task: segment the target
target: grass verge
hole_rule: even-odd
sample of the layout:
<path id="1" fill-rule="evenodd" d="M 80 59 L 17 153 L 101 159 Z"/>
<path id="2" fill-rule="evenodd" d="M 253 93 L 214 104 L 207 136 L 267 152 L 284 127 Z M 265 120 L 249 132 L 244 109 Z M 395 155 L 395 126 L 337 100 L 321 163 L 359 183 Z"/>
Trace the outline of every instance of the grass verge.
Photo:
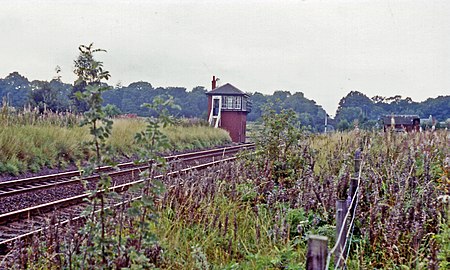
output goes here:
<path id="1" fill-rule="evenodd" d="M 28 171 L 37 172 L 43 168 L 63 168 L 69 163 L 86 158 L 91 154 L 81 142 L 89 140 L 89 133 L 87 129 L 76 126 L 70 126 L 64 127 L 42 122 L 31 124 L 10 124 L 3 126 L 0 132 L 0 173 L 16 175 Z M 173 150 L 195 149 L 225 144 L 231 141 L 226 131 L 203 126 L 171 126 L 162 130 L 169 138 Z M 134 141 L 135 134 L 145 128 L 145 121 L 138 119 L 115 119 L 112 134 L 107 142 L 112 148 L 114 154 L 118 157 L 131 157 L 139 146 Z"/>

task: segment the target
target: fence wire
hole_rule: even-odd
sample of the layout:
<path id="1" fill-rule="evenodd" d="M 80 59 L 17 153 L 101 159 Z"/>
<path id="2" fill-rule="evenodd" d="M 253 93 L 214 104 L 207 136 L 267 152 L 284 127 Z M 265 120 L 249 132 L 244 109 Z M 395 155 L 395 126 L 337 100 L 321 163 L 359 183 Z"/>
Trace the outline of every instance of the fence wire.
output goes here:
<path id="1" fill-rule="evenodd" d="M 352 217 L 350 224 L 346 233 L 346 240 L 342 248 L 342 252 L 339 257 L 334 269 L 338 269 L 342 259 L 343 259 L 342 253 L 344 253 L 347 245 L 352 238 L 353 234 L 353 230 L 356 210 L 358 205 L 359 200 L 358 199 L 358 195 L 360 187 L 362 170 L 364 164 L 364 160 L 362 158 L 359 168 L 358 176 L 357 178 L 358 182 L 357 187 L 353 196 L 347 212 L 344 219 L 344 224 L 346 223 L 351 213 Z M 332 249 L 328 252 L 326 265 L 325 269 L 329 269 L 329 266 L 332 254 L 334 254 L 336 250 L 339 246 L 340 241 L 347 226 L 343 225 L 341 229 L 336 240 L 336 242 Z M 344 267 L 345 268 L 346 263 L 348 256 L 350 248 L 350 243 L 347 252 L 347 256 L 345 256 Z M 351 208 L 354 211 L 350 211 Z"/>

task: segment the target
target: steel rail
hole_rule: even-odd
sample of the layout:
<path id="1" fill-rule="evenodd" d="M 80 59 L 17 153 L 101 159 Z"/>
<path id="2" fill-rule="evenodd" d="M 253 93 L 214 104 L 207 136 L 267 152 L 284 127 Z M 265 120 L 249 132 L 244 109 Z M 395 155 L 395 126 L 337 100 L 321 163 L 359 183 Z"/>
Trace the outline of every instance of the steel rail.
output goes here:
<path id="1" fill-rule="evenodd" d="M 85 193 L 79 195 L 39 205 L 3 214 L 0 215 L 0 224 L 5 224 L 24 219 L 29 220 L 34 216 L 52 211 L 79 204 L 94 194 L 92 193 Z M 115 191 L 122 192 L 127 190 L 132 186 L 143 183 L 146 181 L 153 179 L 160 179 L 166 176 L 174 176 L 191 171 L 203 169 L 220 163 L 235 160 L 236 156 L 226 158 L 219 160 L 201 164 L 187 168 L 163 174 L 147 179 L 141 179 L 108 188 L 108 191 Z M 22 239 L 24 238 L 40 232 L 45 229 L 45 225 L 44 227 L 32 230 L 12 237 L 4 240 L 0 240 L 0 246 L 4 246 L 16 240 Z M 121 205 L 132 201 L 140 197 L 135 197 L 130 200 L 125 201 L 116 205 Z M 76 220 L 83 217 L 77 216 L 70 220 Z M 104 192 L 105 190 L 97 192 L 97 194 Z M 68 219 L 63 222 L 69 222 L 69 219 Z"/>
<path id="2" fill-rule="evenodd" d="M 81 179 L 81 171 L 72 171 L 60 173 L 15 180 L 0 182 L 0 198 L 17 194 L 38 190 L 49 188 L 61 185 L 72 184 L 84 180 L 89 181 L 97 179 L 100 175 L 96 174 L 91 176 L 85 177 Z M 218 156 L 220 155 L 225 156 L 225 154 L 233 154 L 243 149 L 249 149 L 254 147 L 254 144 L 243 144 L 238 146 L 225 147 L 216 149 L 206 150 L 169 156 L 165 157 L 166 162 L 187 161 Z M 132 162 L 118 164 L 118 168 L 130 168 L 117 171 L 111 171 L 113 168 L 109 166 L 105 166 L 98 169 L 101 171 L 109 171 L 108 176 L 118 176 L 126 174 L 132 174 L 146 169 L 149 165 L 139 166 Z M 131 166 L 136 166 L 131 168 Z"/>

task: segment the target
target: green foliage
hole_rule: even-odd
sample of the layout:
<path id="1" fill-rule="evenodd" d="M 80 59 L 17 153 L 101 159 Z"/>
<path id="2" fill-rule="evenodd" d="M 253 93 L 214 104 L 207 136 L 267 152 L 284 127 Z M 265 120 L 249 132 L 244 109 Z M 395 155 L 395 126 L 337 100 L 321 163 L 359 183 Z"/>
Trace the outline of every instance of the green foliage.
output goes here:
<path id="1" fill-rule="evenodd" d="M 137 133 L 135 137 L 136 141 L 139 145 L 143 146 L 139 152 L 140 162 L 146 162 L 152 159 L 163 161 L 156 156 L 156 152 L 165 149 L 169 149 L 170 147 L 169 138 L 160 130 L 174 124 L 175 120 L 169 112 L 169 108 L 176 109 L 181 108 L 177 105 L 175 105 L 173 100 L 170 96 L 166 101 L 161 97 L 155 97 L 152 104 L 144 103 L 142 106 L 157 114 L 157 117 L 153 117 L 147 118 L 147 125 L 144 131 Z"/>
<path id="2" fill-rule="evenodd" d="M 281 181 L 285 180 L 290 181 L 290 178 L 300 165 L 297 159 L 292 156 L 294 150 L 298 145 L 299 140 L 303 137 L 303 133 L 300 127 L 297 115 L 293 110 L 288 110 L 282 109 L 280 113 L 277 113 L 272 104 L 266 107 L 263 117 L 263 126 L 259 134 L 256 139 L 257 146 L 261 153 L 268 156 L 264 158 L 269 162 L 263 161 L 264 165 L 262 165 L 267 176 L 272 177 L 277 181 Z"/>
<path id="3" fill-rule="evenodd" d="M 78 77 L 76 84 L 82 83 L 86 85 L 85 91 L 75 93 L 77 99 L 88 105 L 88 111 L 84 112 L 84 117 L 80 124 L 82 126 L 87 126 L 93 139 L 85 144 L 96 154 L 93 157 L 83 169 L 84 175 L 92 175 L 96 169 L 103 165 L 114 165 L 110 156 L 108 156 L 108 149 L 106 146 L 106 140 L 110 136 L 113 122 L 107 118 L 106 114 L 102 106 L 102 92 L 109 90 L 109 87 L 101 84 L 103 79 L 107 80 L 110 76 L 108 71 L 103 71 L 102 64 L 94 59 L 93 54 L 100 51 L 105 51 L 100 49 L 94 49 L 92 42 L 89 46 L 81 45 L 79 48 L 80 54 L 78 58 L 75 62 L 75 68 L 74 72 Z M 94 206 L 91 211 L 95 211 L 95 205 L 100 205 L 100 219 L 98 223 L 94 223 L 93 220 L 88 220 L 83 229 L 87 237 L 91 238 L 92 243 L 91 250 L 87 246 L 84 252 L 93 258 L 96 263 L 100 263 L 106 268 L 111 253 L 114 253 L 113 242 L 106 236 L 107 230 L 107 218 L 113 213 L 107 207 L 109 196 L 115 196 L 107 191 L 111 185 L 111 178 L 107 175 L 100 173 L 100 179 L 97 183 L 95 188 L 92 192 L 90 203 Z"/>
<path id="4" fill-rule="evenodd" d="M 349 130 L 351 126 L 350 127 L 350 123 L 345 119 L 341 119 L 337 125 L 337 129 L 340 131 L 344 131 Z"/>
<path id="5" fill-rule="evenodd" d="M 446 121 L 450 112 L 449 100 L 450 96 L 441 96 L 421 102 L 415 102 L 409 97 L 403 98 L 398 95 L 391 97 L 374 96 L 370 98 L 357 91 L 352 91 L 340 100 L 335 119 L 329 119 L 329 124 L 335 127 L 342 121 L 346 120 L 349 124 L 358 119 L 359 127 L 368 130 L 377 127 L 377 121 L 381 116 L 389 114 L 416 114 L 423 118 L 427 118 L 431 115 L 441 122 Z M 29 104 L 55 111 L 74 111 L 83 112 L 88 110 L 88 104 L 76 98 L 76 92 L 84 92 L 88 84 L 93 82 L 78 80 L 72 85 L 62 83 L 58 77 L 49 82 L 41 81 L 30 81 L 17 72 L 13 72 L 4 79 L 0 79 L 0 97 L 4 98 L 10 106 L 20 108 Z M 205 95 L 207 91 L 206 87 L 198 86 L 189 91 L 182 87 L 159 87 L 155 88 L 148 82 L 138 81 L 126 86 L 118 85 L 113 89 L 102 94 L 104 100 L 103 105 L 115 105 L 121 112 L 147 116 L 155 116 L 154 112 L 141 107 L 141 103 L 151 103 L 156 96 L 172 96 L 175 103 L 183 107 L 180 111 L 169 109 L 171 114 L 177 113 L 182 117 L 207 119 L 207 99 Z M 275 102 L 278 98 L 279 104 L 275 109 L 278 113 L 283 109 L 291 109 L 298 114 L 302 126 L 314 131 L 322 132 L 324 128 L 324 121 L 327 116 L 327 112 L 313 100 L 307 99 L 302 92 L 276 91 L 271 95 L 264 95 L 258 92 L 249 95 L 252 102 L 252 110 L 248 115 L 248 121 L 259 121 L 264 113 L 264 106 Z M 101 62 L 96 63 L 90 63 L 90 56 L 81 54 L 74 62 L 75 67 L 80 66 L 85 68 L 89 65 L 100 77 L 103 72 Z M 90 50 L 88 45 L 81 49 Z M 88 75 L 80 72 L 81 77 Z"/>
<path id="6" fill-rule="evenodd" d="M 103 111 L 104 111 L 106 116 L 110 118 L 121 114 L 121 111 L 114 105 L 109 104 L 103 107 Z"/>
<path id="7" fill-rule="evenodd" d="M 418 115 L 422 118 L 427 118 L 431 115 L 440 121 L 445 121 L 449 115 L 450 109 L 449 104 L 450 96 L 440 96 L 436 98 L 430 98 L 425 101 L 420 103 L 412 101 L 412 99 L 408 97 L 404 98 L 398 95 L 391 97 L 374 96 L 371 99 L 360 92 L 356 91 L 351 91 L 348 95 L 340 100 L 339 105 L 334 122 L 338 124 L 342 129 L 344 121 L 352 123 L 357 119 L 361 128 L 370 129 L 376 127 L 376 123 L 383 115 L 398 114 L 402 115 L 409 114 L 414 114 Z"/>
<path id="8" fill-rule="evenodd" d="M 86 85 L 84 91 L 75 93 L 78 100 L 88 105 L 88 111 L 84 112 L 84 117 L 80 124 L 82 126 L 87 126 L 92 137 L 91 141 L 87 142 L 87 146 L 91 147 L 95 154 L 94 159 L 90 161 L 91 166 L 84 168 L 85 174 L 92 174 L 94 168 L 101 166 L 111 161 L 106 153 L 110 150 L 106 147 L 106 139 L 110 136 L 113 122 L 107 116 L 102 106 L 102 92 L 109 90 L 109 87 L 101 84 L 103 79 L 107 80 L 110 76 L 108 71 L 104 71 L 102 62 L 97 61 L 93 58 L 93 54 L 105 50 L 99 49 L 94 49 L 92 42 L 89 46 L 81 45 L 79 48 L 80 54 L 75 63 L 76 68 L 74 72 L 78 77 L 76 84 L 82 83 Z M 109 186 L 108 180 L 104 186 Z M 101 189 L 104 187 L 100 185 Z"/>
<path id="9" fill-rule="evenodd" d="M 267 106 L 271 107 L 275 112 L 280 113 L 282 109 L 286 111 L 290 110 L 294 111 L 299 117 L 300 122 L 299 125 L 309 129 L 312 131 L 323 131 L 323 126 L 325 118 L 327 114 L 321 106 L 317 105 L 315 101 L 305 98 L 303 93 L 299 92 L 292 94 L 288 91 L 275 91 L 273 95 L 264 95 L 257 92 L 251 95 L 250 99 L 252 102 L 252 110 L 248 116 L 248 120 L 253 121 L 261 119 L 266 112 Z"/>
<path id="10" fill-rule="evenodd" d="M 110 87 L 103 83 L 102 80 L 107 80 L 111 77 L 108 71 L 103 70 L 103 63 L 94 59 L 94 54 L 98 52 L 107 52 L 102 49 L 94 49 L 92 42 L 90 45 L 83 45 L 79 46 L 79 56 L 74 62 L 75 69 L 74 72 L 77 76 L 77 79 L 74 83 L 74 87 L 72 91 L 72 96 L 76 110 L 79 112 L 84 112 L 88 110 L 97 110 L 97 103 L 102 103 L 102 92 L 110 89 Z"/>
<path id="11" fill-rule="evenodd" d="M 3 79 L 0 79 L 0 97 L 6 101 L 7 105 L 15 107 L 22 107 L 27 105 L 28 97 L 31 91 L 31 85 L 28 79 L 21 75 L 17 72 L 13 72 Z"/>
<path id="12" fill-rule="evenodd" d="M 50 111 L 53 112 L 67 112 L 71 110 L 70 105 L 69 96 L 72 89 L 71 85 L 63 83 L 60 76 L 58 74 L 61 70 L 58 65 L 55 70 L 56 70 L 57 76 L 49 82 L 45 81 L 41 81 L 35 80 L 30 83 L 31 92 L 28 98 L 28 103 L 32 106 L 39 109 L 40 114 Z"/>
<path id="13" fill-rule="evenodd" d="M 450 247 L 449 243 L 450 237 L 450 195 L 443 195 L 438 198 L 440 202 L 439 203 L 443 204 L 444 208 L 444 212 L 439 218 L 439 232 L 433 236 L 437 243 L 440 248 L 438 255 L 439 265 L 440 269 L 448 269 L 450 266 Z"/>
<path id="14" fill-rule="evenodd" d="M 177 114 L 182 117 L 193 118 L 199 118 L 206 119 L 207 109 L 207 99 L 205 94 L 207 90 L 203 87 L 198 86 L 189 91 L 182 87 L 171 87 L 161 88 L 163 87 L 154 88 L 150 83 L 144 82 L 136 82 L 124 87 L 118 87 L 104 94 L 104 104 L 113 104 L 123 112 L 136 114 L 142 116 L 156 116 L 156 112 L 141 106 L 142 103 L 152 103 L 154 98 L 158 96 L 162 97 L 165 99 L 172 95 L 174 103 L 178 104 L 183 109 L 179 110 L 173 108 L 168 108 L 168 111 L 172 114 Z"/>

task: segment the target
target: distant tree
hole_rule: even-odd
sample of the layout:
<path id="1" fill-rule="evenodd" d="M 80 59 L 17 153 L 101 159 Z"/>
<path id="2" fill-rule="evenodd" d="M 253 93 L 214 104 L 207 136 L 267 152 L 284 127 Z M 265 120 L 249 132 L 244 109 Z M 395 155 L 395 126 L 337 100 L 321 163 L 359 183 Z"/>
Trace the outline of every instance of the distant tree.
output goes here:
<path id="1" fill-rule="evenodd" d="M 372 100 L 365 95 L 360 92 L 356 91 L 351 91 L 348 95 L 340 100 L 336 114 L 336 117 L 339 118 L 339 115 L 344 108 L 352 107 L 355 108 L 361 108 L 362 113 L 366 116 L 370 114 L 373 109 L 374 103 L 373 105 L 373 100 Z"/>
<path id="2" fill-rule="evenodd" d="M 350 129 L 350 123 L 345 119 L 343 119 L 339 121 L 337 125 L 337 129 L 340 131 L 344 131 Z"/>
<path id="3" fill-rule="evenodd" d="M 32 81 L 33 88 L 30 94 L 30 101 L 31 105 L 39 109 L 40 114 L 45 110 L 49 110 L 55 112 L 61 109 L 61 105 L 58 99 L 58 94 L 51 86 L 49 82 L 43 81 Z"/>
<path id="4" fill-rule="evenodd" d="M 386 98 L 385 101 L 391 104 L 395 104 L 399 103 L 402 98 L 401 95 L 394 95 L 396 96 Z"/>
<path id="5" fill-rule="evenodd" d="M 385 101 L 385 97 L 377 95 L 371 98 L 374 103 L 381 103 Z"/>
<path id="6" fill-rule="evenodd" d="M 128 88 L 132 88 L 139 91 L 144 91 L 153 90 L 153 86 L 150 83 L 142 81 L 138 81 L 140 82 L 134 82 L 129 85 Z"/>
<path id="7" fill-rule="evenodd" d="M 195 86 L 190 93 L 187 93 L 187 98 L 190 110 L 189 114 L 186 113 L 186 115 L 192 115 L 189 117 L 194 117 L 201 118 L 206 120 L 207 118 L 207 98 L 205 94 L 206 94 L 207 90 L 205 87 L 201 86 Z M 186 108 L 182 107 L 182 111 L 183 111 L 188 108 Z"/>
<path id="8" fill-rule="evenodd" d="M 112 104 L 108 104 L 102 108 L 105 114 L 108 118 L 112 118 L 113 117 L 121 114 L 121 112 L 119 108 L 117 108 L 117 106 Z"/>
<path id="9" fill-rule="evenodd" d="M 9 105 L 15 107 L 22 107 L 28 103 L 28 97 L 31 91 L 31 87 L 30 83 L 27 78 L 21 75 L 17 72 L 12 72 L 4 79 L 0 81 L 0 97 L 1 99 L 5 98 Z"/>
<path id="10" fill-rule="evenodd" d="M 336 118 L 340 121 L 343 120 L 345 120 L 350 123 L 354 122 L 356 120 L 360 121 L 358 122 L 363 122 L 364 118 L 362 110 L 360 107 L 344 107 L 339 110 L 339 113 Z"/>
<path id="11" fill-rule="evenodd" d="M 63 83 L 61 80 L 57 79 L 52 79 L 49 83 L 52 90 L 57 93 L 57 97 L 59 105 L 59 111 L 66 111 L 70 110 L 70 101 L 69 97 L 73 87 L 72 86 L 71 84 Z"/>
<path id="12" fill-rule="evenodd" d="M 297 115 L 301 126 L 307 128 L 307 129 L 311 129 L 312 128 L 314 124 L 313 121 L 313 117 L 308 113 L 301 113 Z"/>
<path id="13" fill-rule="evenodd" d="M 338 125 L 342 120 L 346 120 L 349 124 L 354 122 L 356 119 L 358 122 L 360 127 L 371 126 L 366 123 L 370 120 L 376 120 L 386 113 L 384 104 L 385 98 L 381 96 L 376 96 L 372 98 L 368 98 L 367 96 L 360 92 L 356 91 L 351 91 L 348 95 L 342 98 L 339 103 L 335 118 Z M 342 124 L 346 124 L 343 121 Z"/>
<path id="14" fill-rule="evenodd" d="M 252 110 L 248 115 L 248 120 L 251 121 L 255 121 L 258 119 L 260 119 L 263 113 L 262 106 L 267 103 L 267 97 L 262 94 L 263 93 L 255 92 L 254 94 L 250 94 L 250 99 L 252 103 Z"/>
<path id="15" fill-rule="evenodd" d="M 436 98 L 430 98 L 419 104 L 419 106 L 418 106 L 422 112 L 422 117 L 424 118 L 429 116 L 430 114 L 434 117 L 439 121 L 446 121 L 450 116 L 450 96 L 440 96 Z"/>
<path id="16" fill-rule="evenodd" d="M 291 95 L 290 91 L 285 91 L 279 90 L 274 92 L 271 98 L 272 101 L 276 101 L 274 100 L 278 99 L 282 101 L 285 101 L 287 98 L 291 96 Z"/>

